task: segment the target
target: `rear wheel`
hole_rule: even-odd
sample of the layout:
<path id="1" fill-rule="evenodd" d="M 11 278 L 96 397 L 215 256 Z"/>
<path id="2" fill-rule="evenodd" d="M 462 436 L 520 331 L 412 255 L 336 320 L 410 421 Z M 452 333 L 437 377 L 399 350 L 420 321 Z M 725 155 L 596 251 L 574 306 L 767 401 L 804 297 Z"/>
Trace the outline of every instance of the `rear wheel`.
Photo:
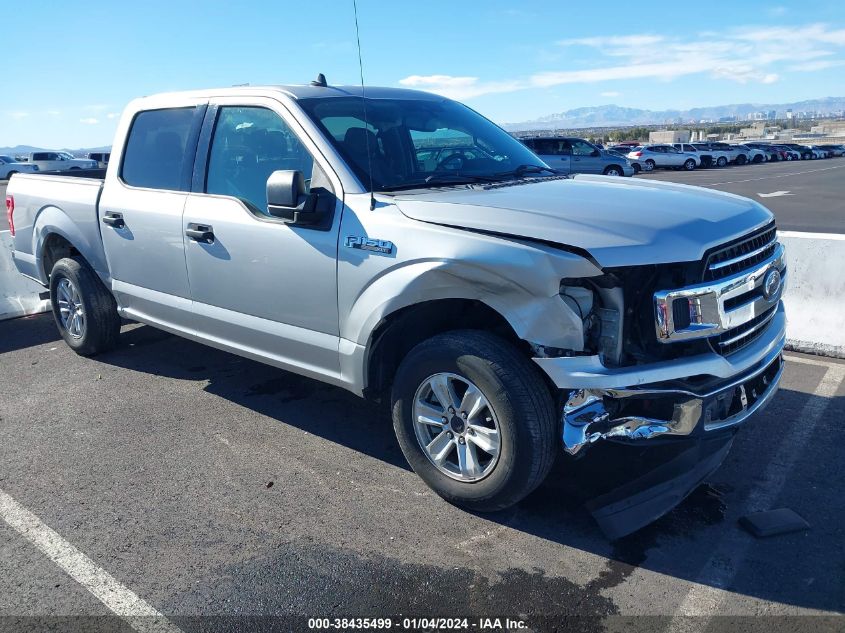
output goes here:
<path id="1" fill-rule="evenodd" d="M 50 278 L 50 294 L 54 318 L 60 333 L 67 344 L 80 355 L 90 356 L 113 348 L 118 342 L 120 321 L 115 300 L 94 272 L 81 257 L 59 259 L 54 266 Z"/>
<path id="2" fill-rule="evenodd" d="M 718 167 L 722 167 L 726 166 L 728 162 L 727 158 L 723 156 L 724 157 L 719 157 L 716 162 L 716 163 Z"/>
<path id="3" fill-rule="evenodd" d="M 747 158 L 744 154 L 740 154 L 736 159 L 735 161 L 737 165 L 743 165 L 747 162 Z"/>
<path id="4" fill-rule="evenodd" d="M 656 165 L 653 159 L 646 159 L 648 160 L 644 161 L 643 167 L 645 171 L 650 172 L 654 170 Z"/>
<path id="5" fill-rule="evenodd" d="M 606 167 L 603 173 L 604 175 L 613 176 L 622 176 L 623 174 L 621 167 L 614 165 Z"/>
<path id="6" fill-rule="evenodd" d="M 695 160 L 690 158 L 685 161 L 683 165 L 683 168 L 688 171 L 694 170 L 696 166 L 696 164 Z"/>
<path id="7" fill-rule="evenodd" d="M 465 330 L 441 334 L 421 343 L 408 354 L 397 371 L 392 392 L 392 408 L 394 428 L 400 447 L 413 470 L 439 495 L 451 503 L 476 511 L 497 511 L 517 503 L 540 484 L 552 466 L 556 452 L 556 425 L 551 394 L 534 365 L 503 339 L 482 331 Z"/>
<path id="8" fill-rule="evenodd" d="M 764 158 L 763 156 L 758 154 L 757 156 L 756 154 L 752 160 L 753 163 L 758 164 L 762 162 L 763 162 Z"/>

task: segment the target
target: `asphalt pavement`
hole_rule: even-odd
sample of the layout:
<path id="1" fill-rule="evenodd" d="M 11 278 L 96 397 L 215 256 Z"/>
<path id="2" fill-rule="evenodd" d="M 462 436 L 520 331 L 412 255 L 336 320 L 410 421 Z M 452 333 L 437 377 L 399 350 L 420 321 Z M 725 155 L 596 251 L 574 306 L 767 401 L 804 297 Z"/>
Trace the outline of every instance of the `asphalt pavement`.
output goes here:
<path id="1" fill-rule="evenodd" d="M 657 170 L 651 173 L 642 173 L 635 177 L 669 181 L 715 189 L 741 195 L 760 202 L 774 213 L 779 230 L 827 233 L 845 233 L 845 158 L 838 158 L 729 166 L 722 168 L 698 169 L 693 171 Z"/>
<path id="2" fill-rule="evenodd" d="M 616 542 L 606 541 L 583 506 L 595 485 L 596 471 L 561 461 L 545 485 L 516 507 L 494 515 L 473 515 L 437 498 L 408 468 L 395 441 L 386 410 L 337 389 L 136 324 L 125 324 L 119 349 L 95 358 L 78 357 L 59 339 L 50 314 L 0 322 L 0 515 L 0 605 L 0 630 L 86 629 L 196 631 L 268 629 L 307 631 L 307 617 L 470 617 L 505 616 L 525 622 L 528 630 L 710 631 L 717 630 L 840 630 L 844 620 L 800 617 L 845 613 L 845 499 L 840 490 L 845 471 L 841 429 L 845 414 L 845 363 L 790 353 L 781 390 L 766 411 L 745 424 L 723 466 L 683 504 L 655 524 Z M 736 525 L 747 511 L 790 507 L 810 522 L 811 530 L 757 540 Z M 600 445 L 593 447 L 601 472 L 624 476 L 633 457 Z M 122 622 L 104 617 L 115 602 L 126 612 L 160 614 Z M 267 621 L 247 618 L 273 615 L 282 619 Z"/>

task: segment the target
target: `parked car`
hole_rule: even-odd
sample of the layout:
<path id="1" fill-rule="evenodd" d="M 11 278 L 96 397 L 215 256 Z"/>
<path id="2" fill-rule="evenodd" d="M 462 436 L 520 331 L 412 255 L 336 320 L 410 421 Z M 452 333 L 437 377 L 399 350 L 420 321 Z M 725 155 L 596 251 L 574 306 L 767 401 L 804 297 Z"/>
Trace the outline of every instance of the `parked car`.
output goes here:
<path id="1" fill-rule="evenodd" d="M 783 160 L 783 153 L 773 145 L 767 143 L 757 142 L 749 142 L 744 144 L 748 147 L 754 149 L 761 151 L 764 153 L 766 161 L 771 162 L 775 162 Z"/>
<path id="2" fill-rule="evenodd" d="M 702 153 L 702 157 L 705 155 L 709 155 L 713 163 L 718 167 L 725 167 L 733 158 L 730 152 L 714 148 L 711 143 L 704 142 L 692 143 L 692 145 L 696 150 Z"/>
<path id="3" fill-rule="evenodd" d="M 777 144 L 772 146 L 781 153 L 782 160 L 790 161 L 797 160 L 801 160 L 801 153 L 793 148 L 781 144 Z"/>
<path id="4" fill-rule="evenodd" d="M 0 179 L 9 179 L 13 175 L 17 173 L 31 173 L 39 171 L 38 166 L 23 162 L 16 161 L 12 156 L 4 155 L 0 155 Z"/>
<path id="5" fill-rule="evenodd" d="M 110 152 L 93 152 L 87 154 L 87 158 L 92 160 L 97 163 L 97 167 L 102 168 L 107 168 L 110 158 Z"/>
<path id="6" fill-rule="evenodd" d="M 793 150 L 799 154 L 802 160 L 809 160 L 815 158 L 815 154 L 810 148 L 805 145 L 794 143 L 785 143 L 784 146 L 789 148 Z"/>
<path id="7" fill-rule="evenodd" d="M 612 539 L 634 531 L 668 511 L 720 466 L 740 426 L 772 399 L 784 368 L 785 315 L 781 298 L 785 261 L 772 213 L 756 201 L 712 190 L 583 174 L 562 178 L 504 130 L 465 106 L 437 95 L 393 88 L 329 87 L 323 77 L 311 85 L 171 93 L 134 100 L 124 112 L 113 143 L 116 164 L 103 178 L 18 174 L 9 183 L 6 202 L 16 268 L 48 288 L 59 333 L 72 350 L 88 357 L 116 346 L 124 317 L 387 403 L 401 450 L 415 472 L 440 496 L 472 511 L 499 511 L 520 501 L 545 479 L 559 453 L 591 459 L 613 458 L 590 447 L 608 441 L 657 458 L 673 443 L 671 471 L 640 466 L 627 471 L 623 497 L 593 514 Z M 449 137 L 494 158 L 468 158 L 427 169 L 416 160 L 416 150 Z"/>
<path id="8" fill-rule="evenodd" d="M 78 159 L 65 152 L 45 151 L 47 152 L 34 152 L 29 154 L 27 163 L 37 165 L 40 171 L 64 171 L 71 170 L 92 169 L 97 168 L 97 162 L 89 159 Z"/>
<path id="9" fill-rule="evenodd" d="M 696 153 L 689 153 L 681 151 L 670 145 L 655 144 L 634 148 L 627 156 L 628 160 L 638 161 L 644 171 L 651 171 L 657 168 L 669 168 L 693 170 L 700 165 L 700 156 Z"/>
<path id="10" fill-rule="evenodd" d="M 723 142 L 711 142 L 709 144 L 712 149 L 725 152 L 729 161 L 737 165 L 743 165 L 749 162 L 750 158 L 750 154 L 749 150 L 740 146 L 730 144 Z"/>
<path id="11" fill-rule="evenodd" d="M 814 154 L 814 158 L 820 159 L 823 158 L 829 158 L 833 156 L 832 152 L 820 146 L 814 145 L 807 146 L 812 150 Z"/>
<path id="12" fill-rule="evenodd" d="M 845 156 L 845 145 L 841 144 L 827 144 L 825 145 L 821 145 L 820 147 L 830 152 L 832 157 L 840 157 Z"/>
<path id="13" fill-rule="evenodd" d="M 699 159 L 699 166 L 707 168 L 716 166 L 721 167 L 726 165 L 728 160 L 724 152 L 712 150 L 707 144 L 691 143 L 677 143 L 672 145 L 676 149 L 692 154 L 697 155 Z"/>
<path id="14" fill-rule="evenodd" d="M 747 144 L 736 144 L 732 146 L 744 153 L 747 162 L 755 164 L 766 162 L 767 158 L 767 154 L 762 150 L 748 146 Z"/>
<path id="15" fill-rule="evenodd" d="M 564 174 L 584 173 L 617 176 L 631 176 L 636 172 L 629 161 L 616 154 L 603 150 L 583 139 L 574 137 L 529 137 L 520 139 L 525 145 L 534 151 L 545 163 Z"/>

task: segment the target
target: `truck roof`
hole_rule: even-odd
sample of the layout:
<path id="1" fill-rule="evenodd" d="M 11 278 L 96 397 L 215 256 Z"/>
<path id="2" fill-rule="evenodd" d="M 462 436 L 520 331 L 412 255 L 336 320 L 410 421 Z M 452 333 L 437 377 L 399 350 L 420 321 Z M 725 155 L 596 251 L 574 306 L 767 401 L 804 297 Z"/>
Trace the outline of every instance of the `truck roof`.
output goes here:
<path id="1" fill-rule="evenodd" d="M 146 96 L 140 99 L 159 99 L 171 96 L 194 98 L 202 98 L 228 96 L 247 96 L 266 95 L 271 92 L 281 93 L 292 99 L 346 97 L 361 97 L 363 88 L 359 85 L 355 86 L 348 86 L 280 85 L 259 85 L 255 86 L 244 86 L 163 93 Z M 445 97 L 427 92 L 410 89 L 372 86 L 366 86 L 363 90 L 365 96 L 369 99 L 443 100 Z"/>

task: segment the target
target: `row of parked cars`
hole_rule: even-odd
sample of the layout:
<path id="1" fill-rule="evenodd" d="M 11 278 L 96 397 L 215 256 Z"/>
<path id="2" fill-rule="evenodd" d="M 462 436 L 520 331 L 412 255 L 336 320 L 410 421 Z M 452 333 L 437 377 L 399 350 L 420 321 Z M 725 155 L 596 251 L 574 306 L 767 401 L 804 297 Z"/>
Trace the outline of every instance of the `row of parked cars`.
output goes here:
<path id="1" fill-rule="evenodd" d="M 619 145 L 606 151 L 619 157 L 623 157 L 631 163 L 635 171 L 651 171 L 657 168 L 670 168 L 690 170 L 702 167 L 723 167 L 729 164 L 741 165 L 750 163 L 757 164 L 765 162 L 818 159 L 845 155 L 845 145 L 830 145 L 818 146 L 789 143 L 778 144 L 759 142 L 753 142 L 742 144 L 731 144 L 723 142 L 699 142 L 697 143 L 651 144 L 634 145 L 630 143 Z"/>
<path id="2" fill-rule="evenodd" d="M 17 173 L 32 173 L 48 171 L 64 171 L 90 169 L 105 168 L 110 157 L 110 152 L 99 152 L 89 153 L 86 158 L 77 158 L 65 151 L 42 151 L 31 153 L 22 157 L 15 157 L 8 155 L 0 155 L 0 179 L 7 179 Z"/>

